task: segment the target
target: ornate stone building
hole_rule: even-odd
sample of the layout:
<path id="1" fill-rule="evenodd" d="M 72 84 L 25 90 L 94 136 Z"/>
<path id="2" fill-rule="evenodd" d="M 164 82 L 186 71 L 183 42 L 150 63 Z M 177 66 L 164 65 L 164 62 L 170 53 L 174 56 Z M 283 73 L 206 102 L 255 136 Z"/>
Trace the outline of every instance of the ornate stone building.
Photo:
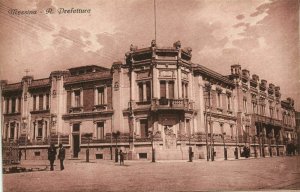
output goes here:
<path id="1" fill-rule="evenodd" d="M 250 76 L 250 72 L 239 65 L 232 65 L 230 74 L 225 76 L 198 64 L 192 62 L 192 48 L 182 48 L 180 42 L 175 42 L 172 47 L 159 47 L 153 40 L 150 47 L 139 49 L 134 46 L 130 46 L 130 51 L 125 54 L 125 62 L 113 62 L 111 69 L 93 65 L 72 68 L 65 71 L 57 71 L 51 72 L 49 78 L 35 80 L 31 75 L 23 77 L 21 83 L 9 84 L 5 81 L 1 81 L 2 109 L 2 142 L 16 142 L 22 150 L 26 151 L 27 158 L 36 159 L 47 159 L 46 149 L 50 143 L 63 143 L 67 149 L 67 158 L 85 158 L 86 149 L 89 148 L 91 158 L 98 159 L 113 159 L 115 155 L 115 148 L 122 149 L 126 154 L 128 159 L 150 159 L 154 150 L 156 159 L 189 159 L 189 152 L 193 151 L 194 159 L 234 158 L 239 157 L 244 153 L 244 146 L 250 147 L 250 156 L 257 157 L 261 156 L 284 155 L 286 144 L 296 140 L 294 102 L 290 97 L 286 100 L 281 99 L 280 88 L 254 75 Z"/>

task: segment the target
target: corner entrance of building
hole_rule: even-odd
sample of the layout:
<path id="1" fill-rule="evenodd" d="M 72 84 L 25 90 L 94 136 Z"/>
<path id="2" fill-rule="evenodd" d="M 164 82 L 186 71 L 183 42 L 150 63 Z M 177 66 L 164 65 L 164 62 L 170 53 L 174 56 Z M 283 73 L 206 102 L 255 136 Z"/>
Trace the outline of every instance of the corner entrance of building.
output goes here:
<path id="1" fill-rule="evenodd" d="M 74 158 L 78 158 L 79 148 L 80 150 L 79 145 L 79 136 L 80 135 L 77 134 L 73 135 L 73 156 Z"/>

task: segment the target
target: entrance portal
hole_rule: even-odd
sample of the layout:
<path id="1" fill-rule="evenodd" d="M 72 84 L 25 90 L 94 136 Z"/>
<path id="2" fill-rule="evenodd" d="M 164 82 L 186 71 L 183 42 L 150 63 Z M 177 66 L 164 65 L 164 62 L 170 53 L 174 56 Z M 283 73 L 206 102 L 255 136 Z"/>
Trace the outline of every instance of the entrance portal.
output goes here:
<path id="1" fill-rule="evenodd" d="M 165 145 L 166 149 L 175 149 L 176 147 L 176 135 L 173 130 L 173 126 L 166 126 L 164 127 L 165 139 Z"/>
<path id="2" fill-rule="evenodd" d="M 80 145 L 79 134 L 75 134 L 74 136 L 73 134 L 73 156 L 74 158 L 78 158 L 78 154 L 80 150 L 80 146 L 79 143 Z"/>

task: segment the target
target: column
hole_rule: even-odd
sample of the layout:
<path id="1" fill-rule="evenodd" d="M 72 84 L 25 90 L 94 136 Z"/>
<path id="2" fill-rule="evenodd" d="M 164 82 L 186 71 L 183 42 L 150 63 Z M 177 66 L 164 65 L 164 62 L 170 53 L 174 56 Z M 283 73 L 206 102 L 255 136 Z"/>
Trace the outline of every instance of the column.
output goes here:
<path id="1" fill-rule="evenodd" d="M 107 104 L 107 87 L 105 85 L 104 90 L 104 104 Z"/>
<path id="2" fill-rule="evenodd" d="M 177 70 L 178 75 L 177 75 L 178 89 L 178 98 L 182 98 L 182 84 L 181 77 L 182 79 L 181 74 L 181 67 L 179 66 Z"/>
<path id="3" fill-rule="evenodd" d="M 143 82 L 143 101 L 146 101 L 147 100 L 147 96 L 146 93 L 147 95 L 146 90 L 146 82 Z"/>
<path id="4" fill-rule="evenodd" d="M 80 89 L 80 106 L 83 106 L 83 89 Z"/>
<path id="5" fill-rule="evenodd" d="M 32 138 L 30 139 L 34 140 L 35 138 L 36 133 L 35 128 L 36 124 L 35 121 L 33 121 L 32 126 Z"/>
<path id="6" fill-rule="evenodd" d="M 188 74 L 188 81 L 189 79 L 188 85 L 188 89 L 189 93 L 187 94 L 189 99 L 194 100 L 193 93 L 194 88 L 193 87 L 193 80 L 191 72 Z"/>
<path id="7" fill-rule="evenodd" d="M 19 107 L 18 109 L 19 105 L 19 99 L 20 98 L 16 97 L 15 102 L 15 112 L 18 113 L 19 111 Z"/>
<path id="8" fill-rule="evenodd" d="M 46 94 L 43 94 L 43 109 L 46 110 Z"/>
<path id="9" fill-rule="evenodd" d="M 3 100 L 3 114 L 6 114 L 7 113 L 7 109 L 6 108 L 7 104 L 5 103 L 7 103 L 7 99 L 5 97 Z"/>
<path id="10" fill-rule="evenodd" d="M 36 95 L 36 110 L 39 111 L 40 110 L 39 105 L 39 95 Z"/>
<path id="11" fill-rule="evenodd" d="M 94 89 L 94 105 L 98 105 L 98 89 L 96 86 Z"/>
<path id="12" fill-rule="evenodd" d="M 12 99 L 10 98 L 8 99 L 9 107 L 8 113 L 11 113 L 12 111 Z"/>
<path id="13" fill-rule="evenodd" d="M 132 70 L 131 75 L 131 100 L 135 100 L 135 87 L 136 85 L 135 74 Z"/>
<path id="14" fill-rule="evenodd" d="M 74 90 L 72 90 L 71 95 L 71 107 L 74 107 L 75 105 L 75 94 Z"/>
<path id="15" fill-rule="evenodd" d="M 45 136 L 45 122 L 46 121 L 42 120 L 42 140 L 44 140 Z"/>
<path id="16" fill-rule="evenodd" d="M 166 97 L 168 100 L 169 96 L 169 92 L 168 81 L 166 81 Z"/>
<path id="17" fill-rule="evenodd" d="M 7 136 L 8 134 L 8 138 L 7 138 L 9 142 L 10 134 L 11 136 L 10 130 L 11 132 L 10 127 L 10 122 L 8 122 L 8 131 L 7 129 L 8 133 Z"/>
<path id="18" fill-rule="evenodd" d="M 182 88 L 183 94 L 182 93 L 183 97 L 184 98 L 185 98 L 187 93 L 186 94 L 186 89 L 185 88 L 186 84 L 181 85 L 184 87 L 182 87 L 183 89 Z"/>
<path id="19" fill-rule="evenodd" d="M 178 82 L 177 77 L 178 79 L 177 73 L 174 73 L 175 78 L 176 80 L 174 82 L 174 99 L 178 99 Z"/>
<path id="20" fill-rule="evenodd" d="M 152 76 L 153 74 L 152 81 L 152 86 L 153 84 L 152 89 L 152 94 L 154 98 L 158 98 L 158 96 L 157 92 L 159 92 L 157 84 L 158 79 L 157 76 L 157 70 L 154 66 L 153 69 L 153 71 Z"/>

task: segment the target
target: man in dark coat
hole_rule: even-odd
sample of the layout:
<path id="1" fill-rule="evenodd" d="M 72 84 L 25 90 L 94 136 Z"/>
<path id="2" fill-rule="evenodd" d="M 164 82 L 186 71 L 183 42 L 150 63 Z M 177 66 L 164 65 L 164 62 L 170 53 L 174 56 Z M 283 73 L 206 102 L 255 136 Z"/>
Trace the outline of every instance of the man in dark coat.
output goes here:
<path id="1" fill-rule="evenodd" d="M 53 144 L 52 143 L 48 149 L 48 159 L 50 162 L 50 171 L 53 171 L 54 170 L 53 166 L 56 156 L 57 152 L 56 151 L 55 145 Z"/>
<path id="2" fill-rule="evenodd" d="M 64 170 L 64 166 L 63 162 L 65 158 L 65 149 L 62 144 L 59 144 L 59 151 L 58 158 L 60 161 L 60 169 L 63 170 Z"/>
<path id="3" fill-rule="evenodd" d="M 120 165 L 124 165 L 124 154 L 121 149 L 119 153 L 120 157 Z"/>

